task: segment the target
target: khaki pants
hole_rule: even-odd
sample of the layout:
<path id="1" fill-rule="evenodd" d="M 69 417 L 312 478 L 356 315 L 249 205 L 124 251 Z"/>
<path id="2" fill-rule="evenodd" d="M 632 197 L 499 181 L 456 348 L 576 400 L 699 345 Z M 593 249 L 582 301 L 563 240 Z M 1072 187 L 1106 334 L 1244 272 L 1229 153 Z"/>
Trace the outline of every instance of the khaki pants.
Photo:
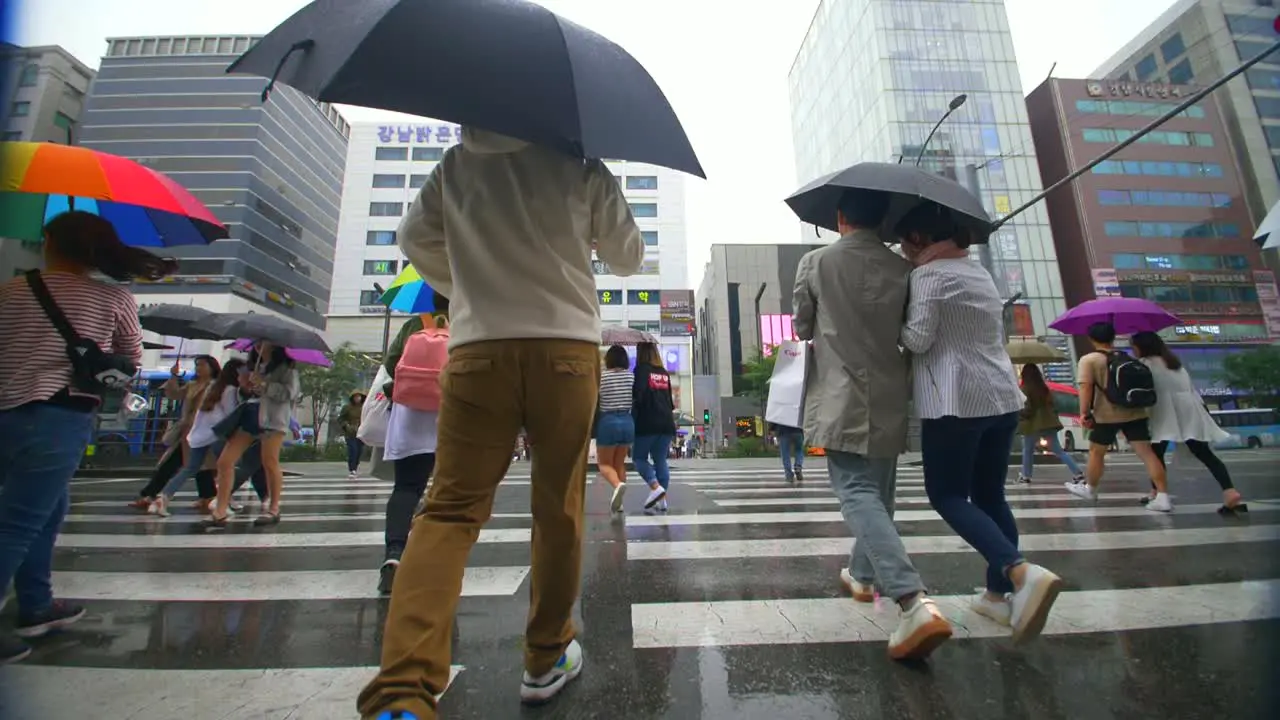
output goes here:
<path id="1" fill-rule="evenodd" d="M 361 693 L 357 708 L 367 718 L 386 710 L 408 710 L 423 719 L 436 717 L 434 696 L 444 691 L 449 677 L 451 635 L 468 554 L 491 512 L 496 490 L 512 460 L 512 448 L 522 426 L 533 442 L 531 585 L 524 666 L 535 677 L 550 671 L 576 633 L 571 613 L 579 592 L 587 449 L 599 389 L 600 355 L 595 344 L 561 340 L 513 340 L 475 343 L 453 349 L 443 378 L 436 474 L 423 512 L 415 521 L 396 576 L 382 648 L 381 672 Z"/>

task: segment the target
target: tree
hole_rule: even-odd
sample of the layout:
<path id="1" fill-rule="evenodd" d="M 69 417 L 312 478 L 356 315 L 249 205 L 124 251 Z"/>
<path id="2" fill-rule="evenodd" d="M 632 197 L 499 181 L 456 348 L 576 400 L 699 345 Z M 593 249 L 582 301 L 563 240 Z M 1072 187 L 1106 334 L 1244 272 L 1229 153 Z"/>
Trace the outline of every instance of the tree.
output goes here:
<path id="1" fill-rule="evenodd" d="M 771 351 L 769 355 L 764 355 L 758 349 L 754 356 L 742 364 L 742 371 L 737 383 L 736 395 L 752 398 L 763 406 L 768 396 L 769 387 L 768 383 L 772 376 L 776 361 L 776 352 Z"/>
<path id="2" fill-rule="evenodd" d="M 1254 395 L 1256 401 L 1273 407 L 1280 398 L 1280 349 L 1276 346 L 1264 346 L 1250 351 L 1231 353 L 1225 358 L 1221 378 L 1231 388 L 1238 391 L 1248 391 Z"/>
<path id="3" fill-rule="evenodd" d="M 299 372 L 302 395 L 310 405 L 312 412 L 313 443 L 319 443 L 322 428 L 346 403 L 353 392 L 364 392 L 363 387 L 368 381 L 369 373 L 376 368 L 375 362 L 367 356 L 354 350 L 350 343 L 345 343 L 328 356 L 333 364 L 330 368 L 308 365 L 300 365 Z"/>

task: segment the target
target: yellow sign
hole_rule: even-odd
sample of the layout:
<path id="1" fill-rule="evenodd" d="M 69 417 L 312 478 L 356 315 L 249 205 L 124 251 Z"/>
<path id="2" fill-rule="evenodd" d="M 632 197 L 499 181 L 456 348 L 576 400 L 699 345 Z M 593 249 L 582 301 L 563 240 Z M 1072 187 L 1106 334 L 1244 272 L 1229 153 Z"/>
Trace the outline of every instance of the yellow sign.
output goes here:
<path id="1" fill-rule="evenodd" d="M 1009 213 L 1011 209 L 1010 198 L 1006 195 L 994 195 L 994 202 L 995 212 L 999 215 L 1004 215 Z"/>

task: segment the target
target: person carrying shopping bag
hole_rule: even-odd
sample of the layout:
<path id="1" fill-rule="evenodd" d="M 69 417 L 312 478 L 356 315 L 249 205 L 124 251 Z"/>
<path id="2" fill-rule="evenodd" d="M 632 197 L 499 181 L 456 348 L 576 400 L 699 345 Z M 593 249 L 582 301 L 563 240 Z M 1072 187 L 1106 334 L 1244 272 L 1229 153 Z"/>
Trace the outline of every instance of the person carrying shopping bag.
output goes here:
<path id="1" fill-rule="evenodd" d="M 1034 468 L 1034 455 L 1036 447 L 1041 439 L 1046 439 L 1052 452 L 1070 471 L 1074 482 L 1084 482 L 1084 475 L 1074 458 L 1062 448 L 1057 434 L 1064 428 L 1055 409 L 1051 392 L 1038 365 L 1030 363 L 1023 366 L 1021 373 L 1021 389 L 1025 399 L 1024 407 L 1019 414 L 1018 432 L 1022 437 L 1022 466 L 1017 482 L 1021 484 L 1031 484 Z"/>

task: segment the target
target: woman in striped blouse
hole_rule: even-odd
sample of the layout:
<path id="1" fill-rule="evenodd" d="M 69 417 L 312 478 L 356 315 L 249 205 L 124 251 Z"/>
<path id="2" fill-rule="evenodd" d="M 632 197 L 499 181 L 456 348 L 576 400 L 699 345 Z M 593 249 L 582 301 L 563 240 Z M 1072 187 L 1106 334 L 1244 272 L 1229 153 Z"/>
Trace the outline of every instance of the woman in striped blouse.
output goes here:
<path id="1" fill-rule="evenodd" d="M 630 360 L 624 348 L 614 344 L 605 354 L 605 366 L 601 374 L 598 408 L 599 414 L 596 427 L 597 459 L 600 474 L 614 489 L 611 501 L 611 512 L 621 512 L 625 487 L 625 465 L 628 452 L 635 439 L 635 424 L 631 413 L 632 407 L 633 374 L 629 370 Z"/>
<path id="2" fill-rule="evenodd" d="M 15 632 L 0 631 L 0 664 L 21 660 L 32 651 L 20 638 L 36 638 L 81 619 L 85 611 L 81 607 L 54 600 L 50 584 L 53 549 L 57 532 L 65 513 L 70 482 L 89 443 L 101 398 L 75 387 L 68 346 L 39 303 L 26 276 L 18 276 L 0 285 L 0 433 L 0 590 L 14 585 L 18 607 Z M 53 217 L 43 229 L 45 270 L 37 274 L 77 335 L 111 354 L 122 356 L 136 365 L 141 361 L 142 339 L 137 305 L 127 286 L 105 283 L 90 277 L 96 271 L 123 283 L 137 277 L 155 281 L 175 271 L 178 263 L 123 244 L 110 222 L 90 213 L 73 211 Z"/>
<path id="3" fill-rule="evenodd" d="M 1018 549 L 1018 531 L 1004 491 L 1013 439 L 1023 401 L 1004 343 L 1003 306 L 988 270 L 968 257 L 968 233 L 957 225 L 947 209 L 926 202 L 909 212 L 896 226 L 906 256 L 916 266 L 911 275 L 907 319 L 901 335 L 902 345 L 912 353 L 914 405 L 921 419 L 921 438 L 926 491 L 931 505 L 957 534 L 983 555 L 988 565 L 986 591 L 972 600 L 974 611 L 1011 628 L 1015 642 L 1032 638 L 1041 631 L 1063 581 L 1044 568 L 1026 561 Z"/>

